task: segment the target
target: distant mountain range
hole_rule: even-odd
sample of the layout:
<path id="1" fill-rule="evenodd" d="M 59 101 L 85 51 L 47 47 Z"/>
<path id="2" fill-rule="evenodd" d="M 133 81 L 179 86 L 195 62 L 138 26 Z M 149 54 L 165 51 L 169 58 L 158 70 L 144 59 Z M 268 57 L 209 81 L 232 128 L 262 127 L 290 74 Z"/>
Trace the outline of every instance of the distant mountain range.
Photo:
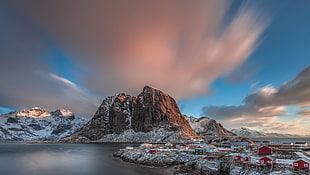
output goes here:
<path id="1" fill-rule="evenodd" d="M 208 141 L 225 138 L 227 140 L 242 140 L 244 136 L 250 138 L 261 137 L 297 137 L 294 135 L 288 135 L 273 133 L 264 133 L 244 128 L 239 129 L 241 130 L 234 129 L 230 131 L 226 129 L 219 123 L 214 120 L 207 117 L 198 118 L 182 115 L 175 101 L 170 95 L 150 86 L 145 86 L 140 94 L 137 97 L 122 93 L 112 96 L 107 97 L 98 108 L 92 119 L 87 122 L 84 118 L 76 117 L 71 111 L 63 109 L 49 112 L 41 108 L 36 107 L 26 110 L 16 111 L 6 114 L 0 114 L 0 141 L 11 140 L 59 140 L 61 142 L 87 142 L 91 141 L 106 142 L 175 142 L 192 139 L 204 139 Z"/>
<path id="2" fill-rule="evenodd" d="M 216 136 L 216 137 L 220 136 L 221 137 L 227 137 L 236 136 L 235 134 L 226 129 L 219 123 L 214 120 L 207 117 L 196 118 L 191 116 L 188 116 L 184 115 L 184 116 L 188 121 L 190 125 L 199 136 L 204 137 Z"/>
<path id="3" fill-rule="evenodd" d="M 237 136 L 251 138 L 294 138 L 298 137 L 300 138 L 304 137 L 308 137 L 310 136 L 299 135 L 287 134 L 273 133 L 269 133 L 253 130 L 246 128 L 242 127 L 244 128 L 236 129 L 232 129 L 231 132 L 237 135 Z"/>
<path id="4" fill-rule="evenodd" d="M 75 117 L 74 113 L 68 110 L 62 109 L 51 112 L 49 112 L 44 109 L 37 107 L 35 107 L 30 109 L 18 111 L 11 112 L 7 114 L 0 114 L 0 141 L 6 141 L 11 140 L 15 141 L 22 140 L 36 140 L 55 139 L 59 139 L 63 137 L 67 136 L 71 134 L 84 125 L 87 121 L 84 119 L 79 117 Z"/>

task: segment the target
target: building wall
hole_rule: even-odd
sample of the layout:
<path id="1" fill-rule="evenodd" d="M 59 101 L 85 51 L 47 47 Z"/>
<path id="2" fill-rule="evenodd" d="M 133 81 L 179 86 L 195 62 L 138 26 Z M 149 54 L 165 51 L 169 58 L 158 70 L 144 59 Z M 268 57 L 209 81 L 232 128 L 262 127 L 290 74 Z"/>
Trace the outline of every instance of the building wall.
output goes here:
<path id="1" fill-rule="evenodd" d="M 268 155 L 266 154 L 271 154 L 272 152 L 271 148 L 265 146 L 260 148 L 259 147 L 258 152 L 259 154 L 263 154 Z"/>

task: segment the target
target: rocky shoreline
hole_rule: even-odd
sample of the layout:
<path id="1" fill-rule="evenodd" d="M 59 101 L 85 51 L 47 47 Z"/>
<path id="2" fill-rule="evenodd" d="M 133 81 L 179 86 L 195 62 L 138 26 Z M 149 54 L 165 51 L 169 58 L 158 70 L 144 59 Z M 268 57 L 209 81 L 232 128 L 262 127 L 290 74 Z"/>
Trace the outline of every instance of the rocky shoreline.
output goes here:
<path id="1" fill-rule="evenodd" d="M 122 149 L 113 153 L 113 157 L 118 158 L 126 162 L 134 163 L 136 164 L 154 167 L 169 167 L 176 166 L 172 170 L 172 174 L 198 174 L 212 175 L 223 174 L 221 175 L 229 174 L 229 170 L 230 168 L 228 159 L 224 157 L 220 159 L 211 159 L 210 157 L 206 156 L 203 157 L 198 155 L 192 155 L 184 153 L 176 152 L 162 152 L 153 154 L 144 151 L 132 150 L 128 150 Z"/>
<path id="2" fill-rule="evenodd" d="M 242 164 L 233 162 L 232 158 L 229 154 L 224 155 L 216 154 L 198 155 L 188 154 L 184 152 L 174 151 L 165 151 L 153 153 L 149 153 L 148 151 L 136 149 L 121 149 L 113 153 L 113 157 L 121 159 L 123 161 L 140 165 L 158 168 L 168 167 L 172 175 L 234 175 L 305 175 L 305 172 L 302 171 L 298 172 L 294 171 L 290 168 L 280 166 L 276 166 L 271 169 L 270 167 L 266 166 L 249 166 L 246 164 Z"/>

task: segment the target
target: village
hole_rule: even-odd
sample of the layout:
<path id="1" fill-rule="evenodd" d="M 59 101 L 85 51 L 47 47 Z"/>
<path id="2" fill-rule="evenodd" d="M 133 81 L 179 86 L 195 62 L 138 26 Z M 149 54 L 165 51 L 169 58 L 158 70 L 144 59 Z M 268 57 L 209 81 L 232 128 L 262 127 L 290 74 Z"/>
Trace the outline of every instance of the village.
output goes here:
<path id="1" fill-rule="evenodd" d="M 224 157 L 228 157 L 229 167 L 241 167 L 245 170 L 252 168 L 253 169 L 269 169 L 271 173 L 286 169 L 294 174 L 310 174 L 309 163 L 310 165 L 310 156 L 303 150 L 309 150 L 309 146 L 307 142 L 284 143 L 278 144 L 267 141 L 248 142 L 244 141 L 235 142 L 237 141 L 209 144 L 202 143 L 197 141 L 194 143 L 183 143 L 179 144 L 165 143 L 160 144 L 144 143 L 137 147 L 127 147 L 122 151 L 133 151 L 144 152 L 155 155 L 164 154 L 168 155 L 171 154 L 194 155 L 197 159 L 218 160 Z"/>

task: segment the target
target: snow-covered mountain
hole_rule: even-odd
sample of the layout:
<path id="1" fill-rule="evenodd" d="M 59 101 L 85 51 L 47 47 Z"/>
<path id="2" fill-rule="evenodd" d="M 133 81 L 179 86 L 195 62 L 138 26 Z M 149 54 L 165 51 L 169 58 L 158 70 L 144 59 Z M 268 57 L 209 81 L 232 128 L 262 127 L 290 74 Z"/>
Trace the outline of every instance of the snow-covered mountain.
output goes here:
<path id="1" fill-rule="evenodd" d="M 235 136 L 235 134 L 234 134 L 223 127 L 221 124 L 214 120 L 207 117 L 196 118 L 191 116 L 188 116 L 184 115 L 185 117 L 188 121 L 191 126 L 198 135 L 202 137 L 214 136 L 218 136 L 225 137 Z"/>
<path id="2" fill-rule="evenodd" d="M 73 142 L 90 141 L 115 142 L 155 142 L 178 141 L 186 139 L 190 139 L 199 138 L 181 113 L 174 99 L 169 95 L 153 87 L 145 86 L 142 91 L 137 97 L 121 93 L 117 95 L 108 97 L 102 102 L 94 116 L 83 128 L 67 138 L 63 139 L 63 141 Z"/>
<path id="3" fill-rule="evenodd" d="M 243 137 L 253 138 L 260 137 L 265 137 L 267 136 L 263 133 L 255 130 L 253 130 L 246 128 L 243 127 L 239 129 L 233 129 L 230 131 L 238 136 Z"/>
<path id="4" fill-rule="evenodd" d="M 250 128 L 245 128 L 243 127 L 239 129 L 232 129 L 231 132 L 237 135 L 237 136 L 251 138 L 289 138 L 304 137 L 301 135 L 286 134 L 274 133 L 267 133 L 259 131 L 248 129 Z"/>
<path id="5" fill-rule="evenodd" d="M 62 109 L 51 112 L 49 112 L 44 109 L 38 107 L 34 107 L 34 108 L 11 112 L 7 114 L 0 114 L 0 141 L 11 140 L 31 140 L 54 139 L 59 139 L 67 136 L 71 134 L 83 126 L 88 120 L 79 117 L 75 117 L 74 113 L 68 110 Z"/>

